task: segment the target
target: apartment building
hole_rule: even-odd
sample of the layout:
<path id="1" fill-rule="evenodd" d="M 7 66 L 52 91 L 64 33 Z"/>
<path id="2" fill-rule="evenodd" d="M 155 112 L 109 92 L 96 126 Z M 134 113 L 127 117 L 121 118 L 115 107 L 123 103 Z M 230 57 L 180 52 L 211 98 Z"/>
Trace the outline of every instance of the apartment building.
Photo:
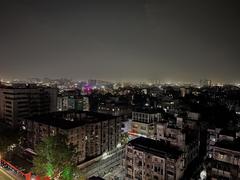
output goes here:
<path id="1" fill-rule="evenodd" d="M 155 124 L 160 121 L 161 121 L 161 113 L 158 112 L 160 111 L 154 110 L 140 110 L 132 112 L 132 128 L 130 133 L 131 135 L 147 137 L 150 138 L 155 139 Z"/>
<path id="2" fill-rule="evenodd" d="M 79 95 L 70 96 L 65 94 L 60 94 L 62 95 L 58 95 L 57 100 L 57 110 L 60 111 L 77 110 L 84 111 L 88 111 L 90 110 L 89 99 L 87 96 L 83 96 Z"/>
<path id="3" fill-rule="evenodd" d="M 215 146 L 213 148 L 213 158 L 211 162 L 209 175 L 211 178 L 213 180 L 223 179 L 230 180 L 240 179 L 240 138 L 238 138 L 232 141 L 230 140 L 223 140 L 216 142 Z"/>
<path id="4" fill-rule="evenodd" d="M 123 104 L 113 103 L 101 103 L 98 108 L 98 111 L 99 113 L 110 114 L 114 116 L 128 115 L 131 114 L 131 110 L 129 106 Z"/>
<path id="5" fill-rule="evenodd" d="M 22 119 L 30 116 L 43 114 L 56 111 L 57 103 L 57 89 L 49 87 L 38 86 L 35 84 L 13 84 L 9 86 L 0 86 L 0 120 L 5 123 L 13 127 L 18 126 L 21 120 Z"/>
<path id="6" fill-rule="evenodd" d="M 76 146 L 78 154 L 78 163 L 84 162 L 87 158 L 88 159 L 94 158 L 103 154 L 104 153 L 115 149 L 120 142 L 121 122 L 119 118 L 108 115 L 97 113 L 92 112 L 74 111 L 66 111 L 62 112 L 58 112 L 46 114 L 44 115 L 34 116 L 25 120 L 22 125 L 26 131 L 27 135 L 27 142 L 28 146 L 34 149 L 38 143 L 42 140 L 42 138 L 60 133 L 61 134 L 65 134 L 68 138 L 68 143 Z"/>
<path id="7" fill-rule="evenodd" d="M 209 128 L 207 131 L 208 135 L 207 136 L 207 156 L 208 158 L 212 158 L 213 156 L 213 150 L 215 146 L 216 143 L 222 140 L 226 140 L 233 141 L 238 135 L 239 134 L 238 131 L 234 130 L 223 129 L 219 128 Z"/>
<path id="8" fill-rule="evenodd" d="M 156 136 L 156 140 L 161 140 L 166 142 L 172 145 L 177 147 L 183 152 L 184 156 L 184 167 L 187 168 L 189 164 L 195 160 L 198 156 L 199 152 L 200 142 L 199 132 L 196 126 L 196 122 L 194 121 L 189 120 L 185 120 L 185 122 L 183 118 L 176 118 L 176 122 L 174 123 L 169 123 L 168 121 L 164 121 L 160 122 L 156 125 L 157 127 Z"/>
<path id="9" fill-rule="evenodd" d="M 176 147 L 169 144 L 164 141 L 158 141 L 143 137 L 139 137 L 129 142 L 126 148 L 126 159 L 125 163 L 126 171 L 126 180 L 138 179 L 147 180 L 178 180 L 183 176 L 184 172 L 184 158 L 183 152 Z"/>

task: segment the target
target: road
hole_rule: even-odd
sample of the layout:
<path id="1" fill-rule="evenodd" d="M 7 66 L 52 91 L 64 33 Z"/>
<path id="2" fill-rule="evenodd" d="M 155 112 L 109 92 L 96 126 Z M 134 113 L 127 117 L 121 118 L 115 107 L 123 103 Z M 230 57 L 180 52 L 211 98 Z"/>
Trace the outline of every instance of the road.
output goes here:
<path id="1" fill-rule="evenodd" d="M 0 168 L 0 180 L 14 180 L 14 178 L 13 178 Z"/>

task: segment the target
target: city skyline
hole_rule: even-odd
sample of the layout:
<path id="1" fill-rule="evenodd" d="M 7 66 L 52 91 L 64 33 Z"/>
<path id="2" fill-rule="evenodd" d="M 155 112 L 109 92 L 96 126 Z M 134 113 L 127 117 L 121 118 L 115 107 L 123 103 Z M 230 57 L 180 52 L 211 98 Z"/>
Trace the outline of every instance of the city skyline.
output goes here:
<path id="1" fill-rule="evenodd" d="M 199 1 L 185 0 L 177 1 L 159 0 L 0 0 L 0 180 L 30 180 L 34 179 L 57 180 L 77 180 L 81 179 L 92 180 L 173 180 L 198 179 L 204 180 L 229 179 L 240 179 L 240 20 L 240 7 L 236 0 L 203 0 Z"/>
<path id="2" fill-rule="evenodd" d="M 197 82 L 201 79 L 207 78 L 217 82 L 238 82 L 240 73 L 238 70 L 240 53 L 239 36 L 240 27 L 238 6 L 235 2 L 211 1 L 192 2 L 188 1 L 175 2 L 163 1 L 120 1 L 115 1 L 50 1 L 16 1 L 1 1 L 0 20 L 1 25 L 0 34 L 0 77 L 5 78 L 15 78 L 46 77 L 55 78 L 64 77 L 74 79 L 137 80 L 137 81 L 154 79 L 164 81 L 170 81 Z"/>

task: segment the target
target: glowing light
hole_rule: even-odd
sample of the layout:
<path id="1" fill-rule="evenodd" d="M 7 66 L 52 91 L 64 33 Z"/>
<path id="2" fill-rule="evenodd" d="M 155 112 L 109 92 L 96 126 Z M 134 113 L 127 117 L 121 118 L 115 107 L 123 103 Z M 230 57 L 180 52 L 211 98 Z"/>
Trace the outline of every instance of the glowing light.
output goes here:
<path id="1" fill-rule="evenodd" d="M 73 179 L 72 174 L 72 169 L 69 167 L 65 167 L 62 175 L 63 176 L 65 180 L 69 180 Z"/>
<path id="2" fill-rule="evenodd" d="M 47 168 L 47 174 L 49 177 L 53 177 L 54 173 L 53 169 L 53 165 L 49 163 L 48 162 L 46 166 Z"/>
<path id="3" fill-rule="evenodd" d="M 201 180 L 205 180 L 207 178 L 207 174 L 206 170 L 202 170 L 204 171 L 201 171 L 200 176 Z"/>
<path id="4" fill-rule="evenodd" d="M 148 136 L 137 133 L 132 132 L 128 132 L 129 135 L 137 136 L 141 137 L 145 137 L 146 138 Z"/>
<path id="5" fill-rule="evenodd" d="M 106 159 L 108 156 L 107 152 L 104 152 L 102 156 L 102 159 Z"/>
<path id="6" fill-rule="evenodd" d="M 117 146 L 117 148 L 120 148 L 121 147 L 121 143 L 118 143 Z"/>

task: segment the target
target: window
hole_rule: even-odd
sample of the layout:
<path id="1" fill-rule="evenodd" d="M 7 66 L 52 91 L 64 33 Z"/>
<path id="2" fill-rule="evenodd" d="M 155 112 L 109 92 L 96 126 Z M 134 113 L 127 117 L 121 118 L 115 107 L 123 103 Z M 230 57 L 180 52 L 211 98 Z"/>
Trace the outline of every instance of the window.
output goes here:
<path id="1" fill-rule="evenodd" d="M 163 175 L 163 169 L 161 169 L 160 174 Z"/>
<path id="2" fill-rule="evenodd" d="M 174 173 L 170 171 L 167 171 L 167 174 L 173 176 L 174 176 Z"/>

